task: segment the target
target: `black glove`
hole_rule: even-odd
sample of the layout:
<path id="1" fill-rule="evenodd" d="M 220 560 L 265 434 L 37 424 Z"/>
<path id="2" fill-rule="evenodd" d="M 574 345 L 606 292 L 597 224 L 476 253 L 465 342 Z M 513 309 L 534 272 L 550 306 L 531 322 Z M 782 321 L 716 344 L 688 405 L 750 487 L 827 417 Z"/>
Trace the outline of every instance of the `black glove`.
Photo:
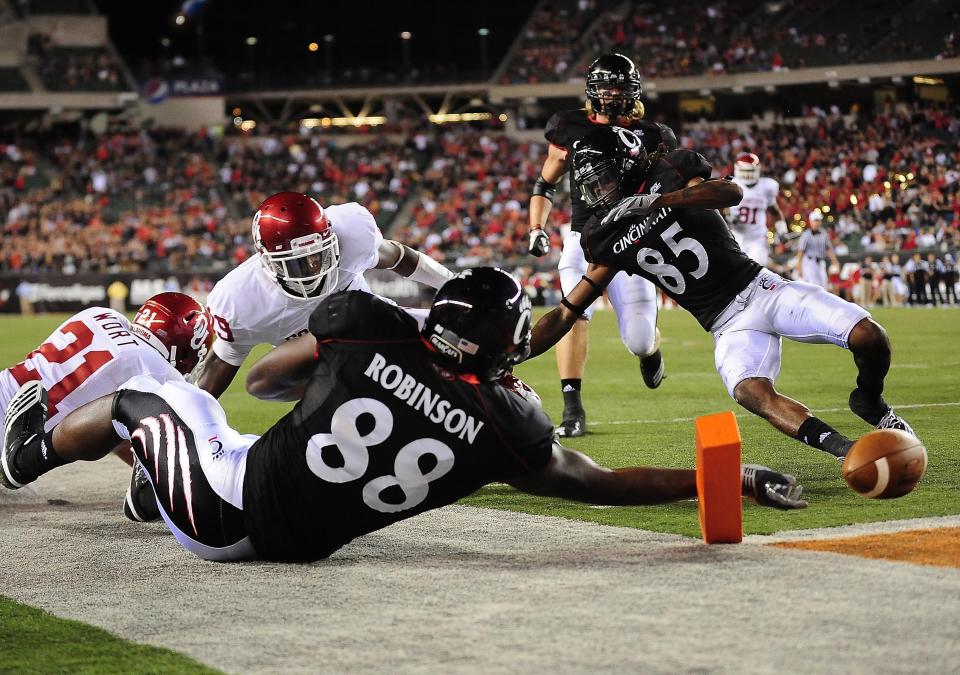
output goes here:
<path id="1" fill-rule="evenodd" d="M 766 467 L 758 465 L 743 465 L 741 473 L 742 487 L 742 495 L 755 501 L 758 505 L 771 507 L 783 510 L 788 510 L 806 508 L 808 503 L 800 498 L 804 488 L 796 482 L 796 478 L 788 474 L 782 474 Z"/>
<path id="2" fill-rule="evenodd" d="M 537 228 L 530 231 L 529 236 L 529 254 L 537 257 L 541 257 L 547 254 L 550 250 L 550 238 L 541 228 Z"/>

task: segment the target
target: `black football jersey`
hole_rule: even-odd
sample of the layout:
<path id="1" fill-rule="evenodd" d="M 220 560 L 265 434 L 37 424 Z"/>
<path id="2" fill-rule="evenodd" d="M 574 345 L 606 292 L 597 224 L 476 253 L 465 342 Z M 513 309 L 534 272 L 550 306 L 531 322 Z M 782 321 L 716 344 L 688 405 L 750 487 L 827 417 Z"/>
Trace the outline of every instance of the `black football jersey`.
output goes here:
<path id="1" fill-rule="evenodd" d="M 571 227 L 574 231 L 581 232 L 590 214 L 578 191 L 573 188 L 573 166 L 572 157 L 574 143 L 584 137 L 591 130 L 600 124 L 590 120 L 585 109 L 559 111 L 548 120 L 545 132 L 546 141 L 568 151 L 569 175 L 571 187 L 571 198 L 572 214 Z M 675 134 L 669 126 L 644 120 L 638 120 L 625 127 L 633 131 L 641 140 L 648 153 L 656 152 L 662 142 L 670 151 L 678 146 Z"/>
<path id="2" fill-rule="evenodd" d="M 402 310 L 367 293 L 354 291 L 334 295 L 320 304 L 310 317 L 309 328 L 318 341 L 316 369 L 300 403 L 249 449 L 243 491 L 244 517 L 253 545 L 262 558 L 287 561 L 308 561 L 323 558 L 353 539 L 428 510 L 450 504 L 493 481 L 506 481 L 543 468 L 551 457 L 553 428 L 548 417 L 537 407 L 501 385 L 458 376 L 435 365 L 421 340 L 416 321 Z"/>
<path id="3" fill-rule="evenodd" d="M 604 224 L 596 217 L 589 218 L 581 241 L 587 259 L 647 278 L 697 318 L 704 329 L 709 330 L 716 317 L 763 268 L 742 252 L 717 210 L 681 208 L 661 208 L 645 216 L 624 217 Z M 667 154 L 652 166 L 638 193 L 666 193 L 682 189 L 694 177 L 710 178 L 711 167 L 700 153 L 682 149 Z"/>

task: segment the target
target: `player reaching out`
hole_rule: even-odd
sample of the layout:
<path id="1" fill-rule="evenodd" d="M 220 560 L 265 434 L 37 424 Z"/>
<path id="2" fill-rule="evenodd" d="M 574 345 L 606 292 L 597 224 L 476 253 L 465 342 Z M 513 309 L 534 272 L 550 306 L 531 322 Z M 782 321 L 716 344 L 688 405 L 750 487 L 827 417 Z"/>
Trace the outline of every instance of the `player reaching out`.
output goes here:
<path id="1" fill-rule="evenodd" d="M 740 187 L 726 180 L 709 180 L 712 168 L 700 154 L 681 149 L 662 156 L 648 157 L 643 145 L 627 129 L 609 128 L 594 130 L 578 145 L 574 160 L 574 184 L 594 214 L 584 228 L 583 245 L 587 258 L 593 263 L 584 278 L 556 309 L 541 318 L 533 330 L 532 356 L 544 352 L 563 335 L 620 270 L 647 277 L 691 314 L 715 337 L 715 364 L 731 397 L 787 435 L 841 458 L 853 442 L 810 412 L 806 406 L 777 392 L 773 385 L 780 369 L 781 337 L 809 343 L 828 343 L 852 350 L 858 371 L 856 387 L 849 396 L 850 410 L 875 427 L 913 431 L 883 399 L 884 380 L 890 366 L 891 350 L 886 333 L 867 311 L 807 283 L 788 281 L 759 265 L 740 250 L 716 209 L 735 206 L 741 198 Z"/>
<path id="2" fill-rule="evenodd" d="M 218 398 L 225 390 L 254 346 L 264 343 L 277 345 L 306 333 L 310 314 L 324 296 L 337 291 L 350 290 L 371 291 L 362 274 L 369 269 L 387 269 L 433 288 L 439 288 L 452 274 L 433 259 L 398 242 L 384 239 L 368 209 L 354 202 L 323 208 L 316 200 L 296 192 L 280 192 L 266 199 L 254 214 L 252 228 L 255 254 L 220 280 L 209 295 L 207 302 L 218 338 L 198 380 L 199 386 Z"/>
<path id="3" fill-rule="evenodd" d="M 734 165 L 734 182 L 742 188 L 743 196 L 739 204 L 729 209 L 728 218 L 733 236 L 744 253 L 759 264 L 765 266 L 768 259 L 769 249 L 767 220 L 768 216 L 774 219 L 776 233 L 785 234 L 787 229 L 783 214 L 777 202 L 779 191 L 779 184 L 774 179 L 761 175 L 760 161 L 756 154 L 746 153 L 739 156 Z"/>
<path id="4" fill-rule="evenodd" d="M 551 116 L 544 135 L 549 143 L 548 154 L 532 192 L 529 209 L 530 235 L 530 254 L 543 257 L 550 249 L 550 239 L 544 230 L 551 207 L 556 184 L 568 173 L 572 173 L 572 153 L 576 143 L 598 125 L 618 125 L 633 130 L 649 152 L 654 152 L 663 144 L 670 150 L 677 146 L 676 136 L 668 126 L 643 120 L 645 112 L 639 71 L 631 60 L 620 54 L 608 54 L 598 59 L 590 66 L 586 80 L 587 108 L 563 111 Z M 630 352 L 640 357 L 641 374 L 647 387 L 658 388 L 664 377 L 664 365 L 659 346 L 657 323 L 657 298 L 654 286 L 641 277 L 622 274 L 608 285 L 608 297 L 617 316 L 621 339 Z M 580 394 L 588 348 L 588 322 L 594 312 L 591 305 L 557 346 L 556 355 L 564 402 L 562 421 L 557 430 L 561 436 L 576 437 L 586 433 L 586 417 Z M 581 231 L 590 214 L 578 192 L 571 190 L 572 212 L 571 230 L 564 240 L 558 269 L 563 293 L 569 293 L 588 269 L 580 244 Z"/>
<path id="5" fill-rule="evenodd" d="M 479 268 L 452 279 L 438 292 L 423 330 L 406 312 L 366 292 L 337 293 L 320 302 L 309 319 L 310 334 L 271 350 L 249 373 L 249 386 L 269 398 L 302 400 L 261 438 L 242 435 L 228 426 L 223 410 L 212 396 L 184 382 L 161 384 L 148 377 L 134 378 L 119 391 L 70 414 L 54 431 L 47 448 L 64 462 L 95 459 L 126 437 L 156 488 L 165 522 L 183 547 L 206 559 L 222 561 L 259 558 L 301 563 L 324 558 L 355 538 L 426 511 L 450 504 L 491 482 L 503 481 L 529 493 L 602 504 L 643 505 L 696 497 L 695 471 L 683 469 L 635 468 L 606 469 L 581 454 L 554 443 L 551 421 L 537 406 L 494 381 L 528 352 L 530 336 L 530 304 L 517 279 L 499 269 Z M 43 427 L 45 391 L 29 384 L 16 396 L 3 456 L 15 460 L 40 453 L 34 434 Z M 742 469 L 742 492 L 762 505 L 791 510 L 806 507 L 793 478 L 756 465 Z"/>

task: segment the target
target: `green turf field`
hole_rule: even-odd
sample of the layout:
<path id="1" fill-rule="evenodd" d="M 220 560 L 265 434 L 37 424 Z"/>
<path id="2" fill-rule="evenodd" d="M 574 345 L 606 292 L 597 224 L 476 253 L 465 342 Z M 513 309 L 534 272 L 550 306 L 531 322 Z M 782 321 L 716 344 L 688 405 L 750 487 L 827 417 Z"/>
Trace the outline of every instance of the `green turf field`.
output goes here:
<path id="1" fill-rule="evenodd" d="M 960 310 L 878 309 L 874 316 L 889 329 L 894 348 L 894 362 L 887 382 L 887 399 L 908 419 L 927 446 L 930 460 L 926 477 L 912 495 L 892 501 L 867 500 L 850 491 L 841 478 L 838 461 L 779 434 L 761 420 L 743 412 L 727 395 L 713 365 L 712 340 L 685 311 L 661 311 L 660 320 L 668 378 L 658 391 L 646 390 L 639 375 L 638 363 L 620 344 L 612 312 L 599 312 L 594 321 L 584 395 L 590 433 L 585 437 L 568 443 L 610 466 L 647 465 L 693 467 L 693 416 L 735 409 L 744 439 L 744 459 L 795 473 L 808 490 L 810 509 L 787 513 L 747 506 L 744 525 L 747 534 L 873 521 L 960 513 L 960 349 Z M 850 353 L 831 346 L 785 343 L 779 390 L 802 401 L 829 423 L 851 436 L 867 432 L 869 427 L 846 409 L 847 396 L 854 384 L 855 371 Z M 524 495 L 504 486 L 491 486 L 465 501 L 473 505 L 511 509 L 691 535 L 698 534 L 695 502 L 640 508 L 599 508 Z M 48 316 L 29 318 L 0 318 L 0 363 L 11 364 L 35 347 L 64 317 Z M 261 433 L 290 408 L 286 405 L 261 403 L 245 395 L 242 374 L 222 399 L 230 420 L 242 432 Z M 547 412 L 557 421 L 562 405 L 552 352 L 519 368 L 517 373 L 541 394 Z"/>
<path id="2" fill-rule="evenodd" d="M 113 636 L 107 632 L 79 622 L 56 618 L 45 612 L 13 602 L 0 595 L 0 633 L 4 636 L 1 651 L 0 672 L 7 673 L 212 673 L 217 672 L 173 651 L 133 643 Z"/>

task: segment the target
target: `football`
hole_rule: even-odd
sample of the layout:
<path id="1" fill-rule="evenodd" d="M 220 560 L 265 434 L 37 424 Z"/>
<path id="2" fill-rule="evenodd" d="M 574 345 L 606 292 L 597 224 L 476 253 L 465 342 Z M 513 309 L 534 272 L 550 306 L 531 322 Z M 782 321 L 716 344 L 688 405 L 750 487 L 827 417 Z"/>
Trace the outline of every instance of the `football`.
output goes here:
<path id="1" fill-rule="evenodd" d="M 887 429 L 870 432 L 856 441 L 844 459 L 843 474 L 846 481 L 853 490 L 865 497 L 883 499 L 902 497 L 911 492 L 923 476 L 927 462 L 927 451 L 918 438 L 903 431 Z"/>

